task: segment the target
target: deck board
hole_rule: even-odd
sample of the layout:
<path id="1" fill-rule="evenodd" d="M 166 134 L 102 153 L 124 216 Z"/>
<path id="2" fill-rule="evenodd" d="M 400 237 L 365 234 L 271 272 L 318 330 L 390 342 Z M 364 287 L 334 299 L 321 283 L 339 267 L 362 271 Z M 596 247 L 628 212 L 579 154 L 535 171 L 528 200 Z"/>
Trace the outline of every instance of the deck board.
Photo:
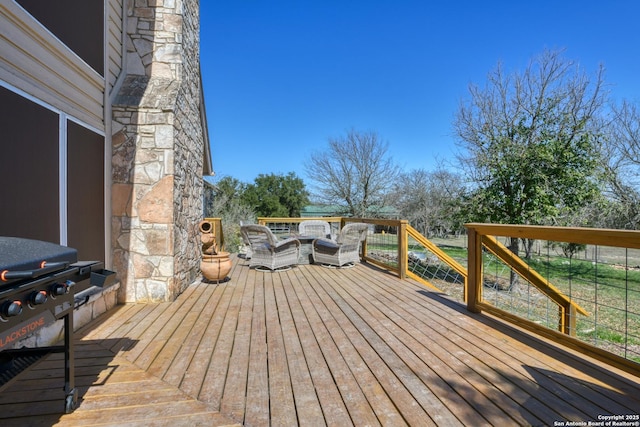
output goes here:
<path id="1" fill-rule="evenodd" d="M 283 390 L 288 394 L 287 399 L 288 407 L 283 407 L 283 412 L 287 414 L 286 423 L 291 425 L 296 423 L 296 418 L 308 425 L 322 425 L 324 420 L 320 421 L 322 415 L 310 377 L 305 357 L 301 350 L 300 340 L 291 309 L 284 290 L 284 283 L 288 281 L 287 274 L 274 275 L 274 297 L 278 303 L 276 309 L 278 325 L 274 325 L 277 335 L 276 339 L 282 353 L 283 366 L 281 374 L 284 385 Z"/>
<path id="2" fill-rule="evenodd" d="M 127 359 L 146 370 L 150 368 L 151 364 L 163 349 L 163 355 L 169 350 L 166 346 L 168 340 L 179 326 L 191 309 L 198 306 L 198 299 L 194 294 L 200 295 L 203 289 L 191 286 L 186 289 L 183 297 L 171 303 L 165 303 L 159 306 L 164 308 L 158 317 L 163 321 L 147 321 L 151 318 L 146 316 L 139 326 L 142 331 L 136 333 L 135 329 L 131 332 L 138 337 L 135 344 L 132 348 L 128 349 L 126 355 Z M 184 338 L 184 334 L 177 334 L 173 341 L 178 341 Z M 161 310 L 155 310 L 157 313 Z"/>
<path id="3" fill-rule="evenodd" d="M 321 327 L 314 331 L 326 360 L 329 364 L 333 376 L 340 390 L 343 400 L 347 406 L 351 419 L 355 424 L 370 425 L 379 425 L 373 405 L 367 397 L 367 381 L 372 381 L 372 376 L 367 366 L 359 358 L 357 351 L 350 343 L 339 322 L 333 315 L 335 311 L 335 302 L 325 295 L 322 288 L 323 276 L 309 276 L 311 286 L 304 289 L 309 300 L 312 314 L 318 316 L 321 322 L 317 324 Z"/>
<path id="4" fill-rule="evenodd" d="M 348 414 L 331 378 L 328 366 L 318 356 L 321 352 L 315 339 L 308 319 L 296 293 L 294 284 L 298 280 L 292 271 L 286 275 L 282 275 L 283 286 L 281 299 L 286 299 L 289 311 L 284 313 L 287 317 L 289 327 L 284 333 L 288 337 L 287 346 L 289 355 L 289 364 L 292 377 L 296 407 L 301 409 L 298 412 L 298 419 L 301 424 L 321 426 L 325 424 L 323 409 L 331 413 L 330 419 L 337 419 L 338 416 L 348 420 Z M 336 415 L 336 410 L 341 410 L 340 415 Z"/>
<path id="5" fill-rule="evenodd" d="M 252 287 L 247 285 L 248 269 L 241 269 L 235 277 L 238 284 L 242 287 L 243 291 L 239 309 L 237 326 L 235 331 L 226 383 L 222 394 L 219 398 L 221 411 L 229 414 L 232 418 L 241 420 L 244 418 L 245 406 L 245 399 L 247 388 L 247 381 L 249 369 L 249 360 L 251 345 L 252 312 L 254 297 L 254 293 Z"/>
<path id="6" fill-rule="evenodd" d="M 195 302 L 189 307 L 184 306 L 184 310 L 177 312 L 172 318 L 171 323 L 162 327 L 163 334 L 156 334 L 154 341 L 158 343 L 161 350 L 155 358 L 152 354 L 146 353 L 149 359 L 147 372 L 158 377 L 163 378 L 183 347 L 186 347 L 185 342 L 190 336 L 180 332 L 183 330 L 193 330 L 198 318 L 202 317 L 202 311 L 205 305 L 208 301 L 215 288 L 213 287 L 202 288 L 202 292 L 192 293 L 190 299 Z M 148 364 L 136 360 L 136 364 L 142 367 Z"/>
<path id="7" fill-rule="evenodd" d="M 425 371 L 432 368 L 428 365 L 435 365 L 441 382 L 445 377 L 448 383 L 454 383 L 457 391 L 465 402 L 459 408 L 463 423 L 467 424 L 483 417 L 488 423 L 495 424 L 512 416 L 514 422 L 521 425 L 530 423 L 535 425 L 539 420 L 516 413 L 508 413 L 501 408 L 509 408 L 513 402 L 509 395 L 503 393 L 477 371 L 468 368 L 482 365 L 481 361 L 476 359 L 466 364 L 460 356 L 467 354 L 464 348 L 449 340 L 443 335 L 437 340 L 433 339 L 431 324 L 423 323 L 410 313 L 395 305 L 390 300 L 381 299 L 381 294 L 375 294 L 364 288 L 353 295 L 346 296 L 364 301 L 360 310 L 364 315 L 369 314 L 380 320 L 372 339 L 382 339 L 387 345 L 391 346 L 404 363 L 414 371 Z M 473 406 L 483 410 L 477 414 L 463 409 L 466 402 L 474 402 Z M 435 381 L 424 381 L 425 386 Z M 342 290 L 341 294 L 346 294 L 347 290 Z"/>
<path id="8" fill-rule="evenodd" d="M 299 266 L 283 273 L 264 273 L 250 268 L 244 259 L 235 257 L 230 282 L 193 284 L 173 303 L 120 305 L 76 334 L 76 383 L 81 399 L 75 413 L 61 416 L 62 355 L 54 354 L 21 374 L 14 384 L 0 395 L 0 422 L 4 425 L 65 425 L 229 425 L 235 423 L 254 426 L 321 425 L 552 425 L 556 421 L 595 421 L 599 415 L 635 414 L 640 406 L 640 380 L 489 316 L 470 313 L 454 301 L 410 280 L 401 280 L 375 267 L 363 264 L 350 269 L 328 269 L 315 265 Z"/>
<path id="9" fill-rule="evenodd" d="M 395 356 L 385 345 L 380 342 L 370 327 L 352 308 L 342 297 L 337 290 L 341 286 L 347 271 L 328 270 L 326 274 L 327 281 L 331 280 L 332 286 L 323 285 L 325 303 L 329 306 L 336 321 L 340 325 L 346 339 L 345 348 L 349 350 L 344 352 L 348 357 L 352 366 L 352 370 L 357 378 L 362 378 L 361 387 L 371 403 L 374 411 L 383 425 L 400 425 L 404 421 L 400 415 L 399 411 L 393 409 L 396 405 L 402 411 L 402 415 L 410 420 L 420 408 L 406 406 L 405 402 L 410 399 L 404 387 L 399 386 L 398 378 L 386 365 L 397 366 L 401 368 Z M 417 417 L 425 421 L 429 418 L 423 410 Z M 371 322 L 376 322 L 376 318 L 371 318 Z M 405 376 L 403 372 L 399 376 Z"/>
<path id="10" fill-rule="evenodd" d="M 240 281 L 228 284 L 232 291 L 226 311 L 220 316 L 219 320 L 221 323 L 215 344 L 211 353 L 203 355 L 203 358 L 209 358 L 209 362 L 205 371 L 201 388 L 197 396 L 197 398 L 209 404 L 218 410 L 220 407 L 223 393 L 228 376 L 229 368 L 232 362 L 231 358 L 235 337 L 235 332 L 238 326 L 238 320 L 242 304 L 242 299 L 246 284 L 246 282 Z M 231 378 L 232 381 L 237 379 Z"/>
<path id="11" fill-rule="evenodd" d="M 510 382 L 525 390 L 525 395 L 534 396 L 550 408 L 547 419 L 555 413 L 563 419 L 584 419 L 588 413 L 593 413 L 593 404 L 600 405 L 603 412 L 626 413 L 630 408 L 618 405 L 616 400 L 619 396 L 618 391 L 611 394 L 604 392 L 596 377 L 585 375 L 585 371 L 591 370 L 593 365 L 580 364 L 581 369 L 573 368 L 573 355 L 569 352 L 556 350 L 555 345 L 550 345 L 540 338 L 533 338 L 526 334 L 520 336 L 523 342 L 508 339 L 513 332 L 503 328 L 497 321 L 491 324 L 466 322 L 468 314 L 462 316 L 459 329 L 449 330 L 451 325 L 442 321 L 437 312 L 431 318 L 445 328 L 447 336 L 473 348 L 475 353 L 485 364 L 468 363 L 475 370 L 491 371 L 502 374 L 506 381 L 498 381 L 494 380 L 494 384 L 506 384 Z M 558 381 L 546 375 L 553 372 L 578 381 Z M 553 357 L 539 357 L 532 349 L 543 351 Z M 616 376 L 607 377 L 608 384 L 617 384 Z M 597 394 L 589 398 L 594 386 Z M 495 347 L 501 348 L 501 352 L 496 356 Z M 500 334 L 501 329 L 509 334 Z M 577 400 L 572 397 L 582 394 Z M 526 404 L 532 403 L 527 399 Z"/>
<path id="12" fill-rule="evenodd" d="M 428 324 L 434 333 L 439 333 L 437 341 L 439 345 L 432 350 L 441 349 L 436 356 L 441 360 L 446 360 L 452 369 L 457 372 L 466 373 L 467 381 L 471 384 L 475 384 L 479 391 L 499 403 L 501 407 L 509 408 L 512 399 L 523 408 L 530 409 L 530 414 L 523 413 L 523 418 L 517 418 L 513 420 L 519 424 L 530 423 L 534 425 L 542 421 L 530 416 L 534 413 L 540 414 L 547 412 L 547 417 L 556 417 L 560 419 L 567 416 L 586 417 L 585 413 L 578 410 L 570 414 L 566 410 L 567 403 L 570 403 L 571 396 L 567 396 L 567 400 L 558 400 L 558 396 L 549 392 L 532 381 L 512 381 L 501 372 L 513 371 L 514 375 L 529 376 L 526 371 L 522 371 L 522 364 L 515 357 L 521 356 L 514 354 L 514 358 L 507 358 L 505 363 L 491 356 L 492 348 L 500 342 L 488 342 L 480 336 L 468 335 L 464 338 L 457 335 L 462 329 L 453 332 L 449 329 L 442 329 L 438 332 L 438 318 Z M 556 402 L 560 402 L 555 413 L 552 408 L 544 407 L 539 400 L 533 401 L 529 398 L 531 393 L 536 394 L 539 399 L 552 405 Z M 397 335 L 405 342 L 410 340 L 410 336 L 419 337 L 421 333 L 417 331 L 408 331 L 410 335 L 406 336 L 398 332 Z M 474 354 L 467 352 L 464 347 L 474 348 Z M 387 304 L 393 304 L 393 300 L 387 299 Z M 396 307 L 395 310 L 402 310 L 402 307 Z"/>
<path id="13" fill-rule="evenodd" d="M 277 285 L 280 280 L 280 274 L 269 274 L 265 279 L 265 304 L 267 339 L 268 369 L 271 421 L 275 425 L 289 426 L 295 424 L 296 415 L 291 378 L 287 362 L 283 330 L 286 326 L 280 316 L 277 300 Z"/>
<path id="14" fill-rule="evenodd" d="M 251 374 L 248 378 L 247 383 L 245 419 L 253 420 L 256 425 L 269 425 L 269 408 L 270 404 L 269 393 L 268 361 L 266 327 L 264 274 L 251 271 L 250 275 L 254 285 L 253 306 L 252 311 L 250 353 L 248 363 L 248 370 Z"/>

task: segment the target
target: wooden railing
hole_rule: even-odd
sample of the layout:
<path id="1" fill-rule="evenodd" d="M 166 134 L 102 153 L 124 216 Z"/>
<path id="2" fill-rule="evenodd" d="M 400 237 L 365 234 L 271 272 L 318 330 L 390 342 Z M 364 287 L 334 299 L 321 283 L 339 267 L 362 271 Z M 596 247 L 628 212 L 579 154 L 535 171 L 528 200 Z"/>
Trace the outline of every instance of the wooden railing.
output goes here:
<path id="1" fill-rule="evenodd" d="M 584 301 L 569 294 L 554 284 L 547 274 L 546 278 L 501 243 L 498 238 L 515 238 L 533 241 L 564 242 L 579 244 L 609 246 L 619 248 L 640 249 L 640 232 L 632 231 L 512 225 L 479 224 L 473 223 L 465 225 L 468 231 L 467 248 L 459 248 L 457 255 L 467 253 L 467 267 L 463 266 L 460 258 L 455 259 L 408 224 L 407 220 L 332 217 L 328 218 L 259 218 L 259 222 L 285 234 L 296 233 L 298 223 L 306 219 L 319 219 L 331 222 L 333 235 L 348 222 L 363 222 L 371 225 L 371 231 L 362 247 L 361 258 L 365 261 L 395 273 L 401 278 L 409 278 L 435 288 L 446 285 L 449 292 L 458 290 L 469 311 L 477 313 L 485 312 L 559 342 L 573 349 L 590 354 L 617 367 L 637 373 L 639 357 L 620 355 L 586 342 L 584 337 L 576 337 L 578 317 L 594 319 L 594 311 L 603 309 L 598 301 Z M 501 264 L 507 272 L 507 286 L 513 283 L 527 283 L 523 287 L 536 293 L 535 299 L 548 301 L 549 305 L 557 307 L 554 315 L 552 309 L 546 321 L 530 320 L 516 310 L 511 311 L 483 298 L 483 288 L 488 289 L 484 268 Z M 640 323 L 636 301 L 640 300 L 640 289 L 634 289 L 636 299 L 627 300 L 624 304 L 631 304 L 632 311 L 626 312 L 638 318 L 634 322 Z M 624 341 L 640 340 L 638 336 L 633 334 L 622 337 Z M 602 326 L 596 320 L 594 328 L 596 336 Z M 509 296 L 511 290 L 507 289 L 501 293 Z"/>
<path id="2" fill-rule="evenodd" d="M 257 220 L 258 224 L 265 225 L 269 227 L 275 234 L 287 235 L 297 233 L 297 225 L 304 220 L 320 220 L 327 221 L 331 225 L 332 235 L 336 236 L 345 224 L 349 222 L 357 222 L 370 224 L 374 227 L 386 227 L 392 229 L 392 233 L 382 233 L 393 238 L 394 253 L 398 260 L 403 260 L 406 265 L 407 254 L 406 245 L 401 244 L 403 232 L 409 223 L 405 220 L 393 220 L 377 219 L 342 217 L 314 217 L 294 218 L 272 217 L 259 217 Z M 403 265 L 403 261 L 399 263 L 393 262 L 384 262 L 381 258 L 369 255 L 367 244 L 367 239 L 362 243 L 361 254 L 361 258 L 365 261 L 391 271 L 403 278 L 406 276 L 406 270 L 398 266 Z M 396 230 L 400 230 L 399 234 Z M 369 235 L 371 237 L 373 233 Z"/>
<path id="3" fill-rule="evenodd" d="M 216 248 L 221 251 L 225 249 L 225 242 L 222 224 L 222 218 L 204 218 L 204 222 L 205 221 L 209 222 L 212 226 L 213 233 L 216 241 Z"/>
<path id="4" fill-rule="evenodd" d="M 355 222 L 370 224 L 372 229 L 361 248 L 361 258 L 365 261 L 392 272 L 403 278 L 410 277 L 428 286 L 433 287 L 429 279 L 417 274 L 409 268 L 409 260 L 410 256 L 409 245 L 410 240 L 414 245 L 421 245 L 421 250 L 432 254 L 457 273 L 463 280 L 462 287 L 467 276 L 466 269 L 416 230 L 410 226 L 407 220 L 337 217 L 291 218 L 261 217 L 257 219 L 259 224 L 269 226 L 275 233 L 285 235 L 297 233 L 297 224 L 305 220 L 323 220 L 329 222 L 332 227 L 332 234 L 336 235 L 346 223 Z"/>
<path id="5" fill-rule="evenodd" d="M 522 259 L 499 242 L 497 237 L 516 238 L 522 241 L 547 241 L 547 247 L 551 247 L 550 242 L 560 242 L 584 245 L 594 245 L 595 260 L 581 263 L 592 265 L 597 272 L 598 265 L 602 263 L 601 269 L 605 268 L 603 262 L 598 259 L 597 247 L 623 248 L 626 252 L 640 248 L 640 231 L 634 231 L 585 228 L 484 224 L 471 223 L 465 225 L 468 231 L 468 258 L 467 309 L 475 313 L 486 312 L 563 344 L 576 350 L 587 353 L 614 366 L 637 373 L 638 369 L 637 351 L 624 357 L 627 352 L 627 342 L 632 347 L 631 342 L 638 339 L 638 323 L 637 305 L 632 302 L 640 297 L 637 279 L 625 280 L 626 284 L 617 300 L 600 301 L 595 297 L 580 296 L 580 305 L 572 295 L 564 293 L 533 269 Z M 528 320 L 507 310 L 499 308 L 484 298 L 483 292 L 486 288 L 486 281 L 484 269 L 486 265 L 486 253 L 492 254 L 511 270 L 544 295 L 558 307 L 558 324 L 557 331 L 542 326 L 537 322 Z M 578 315 L 594 317 L 598 311 L 619 310 L 622 321 L 627 318 L 628 325 L 622 341 L 626 344 L 620 346 L 624 351 L 613 352 L 599 347 L 576 337 Z M 591 321 L 596 338 L 599 332 L 613 335 L 619 325 L 612 326 L 598 323 L 597 317 Z M 597 284 L 597 273 L 595 284 L 588 283 L 581 285 L 590 294 L 597 295 L 598 287 L 612 287 L 607 283 Z M 616 266 L 627 270 L 636 268 L 636 264 Z M 589 304 L 590 310 L 583 308 L 581 304 Z M 636 295 L 629 299 L 631 291 Z M 568 260 L 562 263 L 572 263 Z"/>

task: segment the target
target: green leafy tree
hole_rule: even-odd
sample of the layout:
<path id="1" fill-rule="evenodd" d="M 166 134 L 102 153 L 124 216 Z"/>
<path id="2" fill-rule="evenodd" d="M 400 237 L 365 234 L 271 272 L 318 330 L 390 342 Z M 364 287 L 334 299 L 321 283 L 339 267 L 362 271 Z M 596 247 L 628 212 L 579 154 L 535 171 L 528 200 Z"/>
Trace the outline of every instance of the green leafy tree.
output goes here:
<path id="1" fill-rule="evenodd" d="M 599 193 L 595 176 L 599 151 L 597 147 L 599 133 L 594 128 L 597 116 L 605 100 L 602 66 L 592 81 L 572 62 L 563 59 L 559 51 L 546 51 L 529 64 L 525 72 L 505 75 L 500 65 L 489 74 L 486 88 L 470 86 L 470 100 L 461 104 L 454 121 L 454 127 L 461 150 L 460 159 L 463 169 L 473 188 L 467 198 L 467 213 L 469 220 L 521 224 L 563 224 L 570 220 L 572 212 L 591 201 Z M 518 240 L 513 238 L 509 248 L 518 254 Z"/>
<path id="2" fill-rule="evenodd" d="M 230 176 L 225 176 L 220 179 L 215 185 L 215 189 L 214 193 L 216 197 L 223 197 L 228 200 L 239 199 L 242 195 L 245 190 L 247 185 L 239 180 Z"/>
<path id="3" fill-rule="evenodd" d="M 222 217 L 222 225 L 224 236 L 224 249 L 235 253 L 243 243 L 240 234 L 240 223 L 255 223 L 256 219 L 256 214 L 248 205 L 243 202 L 241 198 L 246 185 L 235 178 L 226 176 L 207 186 L 205 193 L 205 217 Z"/>
<path id="4" fill-rule="evenodd" d="M 255 180 L 253 184 L 247 185 L 242 195 L 242 199 L 243 203 L 251 207 L 255 211 L 258 216 L 273 217 L 299 217 L 303 207 L 309 204 L 309 194 L 302 179 L 298 177 L 295 173 L 291 172 L 286 175 L 267 174 L 260 174 Z"/>

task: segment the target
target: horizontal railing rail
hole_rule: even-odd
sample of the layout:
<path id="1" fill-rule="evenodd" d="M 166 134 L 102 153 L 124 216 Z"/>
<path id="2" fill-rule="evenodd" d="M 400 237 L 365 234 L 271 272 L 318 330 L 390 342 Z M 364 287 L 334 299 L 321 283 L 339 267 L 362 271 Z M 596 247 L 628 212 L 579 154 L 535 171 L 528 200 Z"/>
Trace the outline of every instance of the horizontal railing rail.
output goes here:
<path id="1" fill-rule="evenodd" d="M 320 220 L 327 221 L 331 227 L 331 234 L 336 236 L 341 227 L 342 221 L 342 217 L 300 217 L 296 218 L 292 217 L 257 217 L 257 224 L 268 226 L 276 235 L 294 235 L 298 233 L 298 226 L 302 221 L 309 220 Z"/>

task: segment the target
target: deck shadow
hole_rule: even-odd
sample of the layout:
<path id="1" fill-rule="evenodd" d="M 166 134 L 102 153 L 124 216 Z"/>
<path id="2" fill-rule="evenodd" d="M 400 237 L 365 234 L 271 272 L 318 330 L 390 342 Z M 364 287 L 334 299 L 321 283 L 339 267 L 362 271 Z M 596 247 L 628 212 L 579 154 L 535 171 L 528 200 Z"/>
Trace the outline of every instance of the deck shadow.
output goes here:
<path id="1" fill-rule="evenodd" d="M 488 314 L 474 313 L 467 310 L 464 304 L 452 299 L 446 294 L 437 291 L 419 290 L 418 293 L 435 301 L 462 315 L 470 318 L 517 341 L 525 346 L 532 348 L 543 353 L 553 359 L 574 367 L 579 370 L 587 377 L 593 378 L 597 382 L 612 384 L 621 390 L 629 389 L 630 397 L 637 389 L 637 383 L 640 382 L 640 377 L 618 371 L 613 368 L 603 372 L 601 362 L 592 361 L 588 356 L 576 352 L 569 348 L 553 342 L 526 330 L 517 327 Z M 629 381 L 636 384 L 630 386 Z M 637 402 L 640 406 L 640 398 Z"/>
<path id="2" fill-rule="evenodd" d="M 41 361 L 20 373 L 10 385 L 0 395 L 0 419 L 3 426 L 16 425 L 44 426 L 56 424 L 65 413 L 64 372 L 64 353 L 52 353 L 44 357 Z M 117 340 L 96 340 L 82 341 L 76 338 L 75 347 L 75 374 L 74 378 L 78 399 L 77 411 L 82 407 L 85 396 L 91 387 L 100 387 L 105 385 L 113 379 L 115 375 L 121 375 L 121 364 L 114 360 L 117 355 L 106 348 L 110 345 L 115 345 Z"/>

